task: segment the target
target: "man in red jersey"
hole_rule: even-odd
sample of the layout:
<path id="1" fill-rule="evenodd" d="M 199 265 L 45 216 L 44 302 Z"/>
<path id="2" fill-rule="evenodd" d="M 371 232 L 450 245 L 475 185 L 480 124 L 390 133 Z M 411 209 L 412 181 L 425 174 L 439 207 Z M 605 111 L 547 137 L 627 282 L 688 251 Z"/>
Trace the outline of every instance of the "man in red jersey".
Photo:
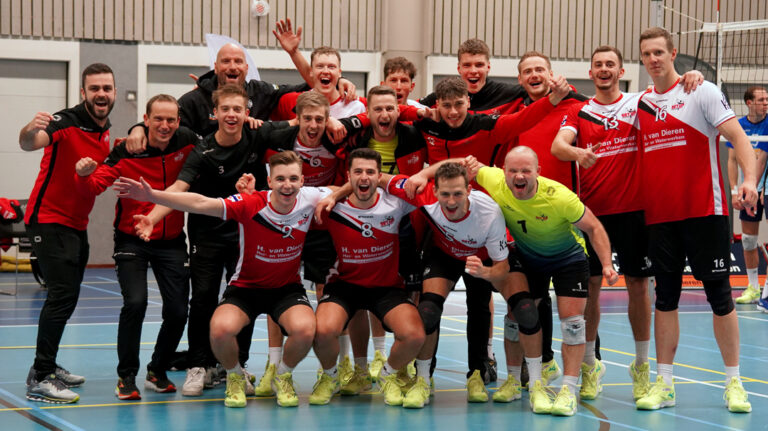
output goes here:
<path id="1" fill-rule="evenodd" d="M 726 388 L 724 398 L 731 412 L 748 412 L 752 409 L 739 377 L 739 329 L 729 281 L 731 231 L 729 227 L 727 201 L 720 166 L 718 141 L 720 133 L 732 143 L 745 180 L 738 188 L 738 197 L 752 215 L 757 198 L 755 158 L 746 135 L 740 126 L 721 91 L 713 84 L 706 82 L 694 93 L 686 94 L 673 64 L 677 53 L 668 30 L 656 27 L 644 31 L 640 37 L 641 58 L 655 85 L 640 98 L 638 110 L 641 139 L 641 165 L 645 218 L 649 231 L 649 254 L 656 279 L 655 335 L 658 377 L 648 394 L 635 402 L 638 409 L 657 409 L 675 405 L 675 393 L 673 381 L 673 363 L 679 337 L 678 304 L 682 287 L 683 266 L 687 257 L 695 278 L 702 281 L 707 298 L 713 311 L 714 334 L 725 364 Z"/>
<path id="2" fill-rule="evenodd" d="M 87 234 L 88 217 L 95 200 L 95 194 L 77 192 L 74 186 L 76 162 L 85 156 L 97 160 L 104 160 L 109 152 L 109 118 L 116 96 L 114 75 L 110 67 L 101 63 L 94 63 L 85 68 L 82 74 L 81 96 L 83 103 L 56 113 L 38 112 L 30 123 L 21 129 L 19 140 L 21 150 L 32 151 L 44 148 L 40 171 L 30 197 L 25 218 L 26 228 L 48 288 L 48 293 L 39 318 L 35 361 L 26 380 L 28 400 L 55 403 L 75 403 L 80 396 L 69 389 L 85 383 L 84 377 L 71 374 L 56 363 L 58 348 L 66 324 L 76 306 L 89 253 Z"/>
<path id="3" fill-rule="evenodd" d="M 211 344 L 215 356 L 227 370 L 226 407 L 246 407 L 244 372 L 238 361 L 237 335 L 260 314 L 268 313 L 287 336 L 282 358 L 272 383 L 276 389 L 278 406 L 298 406 L 298 399 L 293 386 L 292 371 L 310 350 L 315 332 L 315 317 L 298 274 L 304 241 L 315 207 L 319 201 L 331 192 L 326 188 L 303 188 L 302 161 L 293 151 L 286 151 L 274 155 L 269 159 L 270 173 L 268 180 L 270 191 L 259 191 L 253 194 L 235 194 L 225 199 L 184 192 L 180 193 L 153 190 L 146 181 L 139 182 L 123 177 L 115 185 L 120 197 L 152 202 L 179 210 L 237 221 L 239 225 L 241 252 L 237 268 L 210 322 Z M 263 271 L 264 265 L 269 265 L 270 271 Z"/>

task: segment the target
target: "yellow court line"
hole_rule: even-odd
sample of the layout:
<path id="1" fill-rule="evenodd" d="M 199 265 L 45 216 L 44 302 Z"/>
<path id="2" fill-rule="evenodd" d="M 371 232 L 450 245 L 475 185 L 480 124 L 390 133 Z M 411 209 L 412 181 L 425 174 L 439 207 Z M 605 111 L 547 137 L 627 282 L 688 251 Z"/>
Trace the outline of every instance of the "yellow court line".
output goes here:
<path id="1" fill-rule="evenodd" d="M 673 362 L 673 365 L 704 372 L 707 372 L 719 375 L 725 375 L 725 372 L 710 369 L 677 362 Z M 608 348 L 601 346 L 600 349 L 606 351 L 626 356 L 635 357 L 634 353 L 627 352 Z M 757 382 L 759 383 L 768 384 L 768 381 L 748 377 L 741 375 L 741 379 L 748 382 Z M 449 317 L 443 317 L 443 319 L 451 320 L 457 322 L 466 323 L 466 319 L 461 319 Z M 551 339 L 554 341 L 562 342 L 562 340 L 554 337 Z M 503 328 L 494 326 L 493 329 L 503 331 Z M 657 361 L 657 358 L 649 356 L 649 360 Z"/>

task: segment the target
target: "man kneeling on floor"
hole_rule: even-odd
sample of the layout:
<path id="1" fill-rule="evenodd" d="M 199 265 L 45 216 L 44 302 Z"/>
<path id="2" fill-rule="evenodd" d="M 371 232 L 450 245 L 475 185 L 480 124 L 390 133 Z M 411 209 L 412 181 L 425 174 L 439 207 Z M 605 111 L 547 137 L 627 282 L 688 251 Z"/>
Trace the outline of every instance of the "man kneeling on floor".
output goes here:
<path id="1" fill-rule="evenodd" d="M 270 190 L 215 199 L 192 193 L 177 193 L 154 190 L 144 181 L 138 182 L 123 178 L 114 185 L 120 197 L 152 202 L 179 210 L 235 220 L 239 223 L 242 252 L 237 266 L 238 270 L 230 280 L 222 299 L 210 322 L 210 333 L 212 349 L 217 359 L 227 370 L 227 383 L 225 403 L 226 407 L 246 407 L 244 373 L 238 362 L 237 334 L 260 314 L 268 313 L 287 336 L 282 357 L 272 382 L 279 406 L 298 406 L 298 399 L 293 384 L 292 371 L 308 353 L 315 335 L 316 323 L 314 314 L 299 277 L 300 258 L 311 215 L 320 200 L 331 193 L 331 189 L 303 187 L 302 161 L 293 151 L 284 151 L 270 157 L 268 183 Z M 269 266 L 269 271 L 264 271 L 265 264 Z"/>

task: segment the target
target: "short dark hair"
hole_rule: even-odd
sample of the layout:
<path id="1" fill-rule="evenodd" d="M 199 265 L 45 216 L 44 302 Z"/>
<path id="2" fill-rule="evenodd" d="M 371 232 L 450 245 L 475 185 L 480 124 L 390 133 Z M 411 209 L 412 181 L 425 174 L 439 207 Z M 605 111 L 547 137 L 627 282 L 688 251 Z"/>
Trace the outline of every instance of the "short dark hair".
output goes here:
<path id="1" fill-rule="evenodd" d="M 272 155 L 268 160 L 269 166 L 272 170 L 275 166 L 282 165 L 286 165 L 297 164 L 301 169 L 303 166 L 303 162 L 301 158 L 293 151 L 289 150 L 285 150 Z"/>
<path id="2" fill-rule="evenodd" d="M 756 96 L 755 97 L 755 92 L 760 90 L 765 91 L 767 91 L 765 87 L 761 86 L 751 86 L 746 89 L 746 90 L 744 94 L 744 100 L 745 102 L 754 100 Z"/>
<path id="3" fill-rule="evenodd" d="M 86 77 L 90 75 L 103 74 L 112 74 L 114 82 L 114 74 L 111 68 L 107 65 L 103 63 L 93 63 L 88 66 L 84 69 L 82 73 L 81 84 L 82 88 L 85 88 L 85 83 Z"/>
<path id="4" fill-rule="evenodd" d="M 338 59 L 340 67 L 341 63 L 341 59 L 339 51 L 334 48 L 327 46 L 320 46 L 322 47 L 315 48 L 312 52 L 310 56 L 310 65 L 314 62 L 315 57 L 318 55 L 335 55 Z"/>
<path id="5" fill-rule="evenodd" d="M 384 78 L 395 72 L 402 71 L 409 75 L 410 79 L 413 80 L 415 76 L 417 71 L 415 65 L 405 57 L 400 56 L 388 59 L 385 63 L 383 71 L 384 71 Z"/>
<path id="6" fill-rule="evenodd" d="M 467 84 L 459 77 L 448 77 L 440 81 L 435 87 L 435 95 L 438 100 L 443 99 L 448 99 L 462 97 L 468 95 Z"/>
<path id="7" fill-rule="evenodd" d="M 368 92 L 367 99 L 369 102 L 373 96 L 390 95 L 396 98 L 397 96 L 396 92 L 391 87 L 383 85 L 373 86 Z"/>
<path id="8" fill-rule="evenodd" d="M 485 55 L 486 59 L 490 57 L 490 51 L 488 45 L 482 40 L 477 38 L 473 38 L 465 41 L 460 45 L 458 52 L 458 59 L 460 60 L 462 55 L 465 54 L 475 55 L 480 54 Z"/>
<path id="9" fill-rule="evenodd" d="M 212 94 L 212 98 L 214 105 L 214 107 L 218 107 L 218 102 L 222 97 L 231 96 L 240 96 L 244 99 L 246 107 L 249 99 L 243 85 L 239 85 L 231 83 L 222 86 L 216 90 Z"/>
<path id="10" fill-rule="evenodd" d="M 666 40 L 666 44 L 667 48 L 670 53 L 674 48 L 674 44 L 670 32 L 663 28 L 659 27 L 652 27 L 642 32 L 639 39 L 639 42 L 641 45 L 644 40 L 657 38 L 662 37 Z"/>
<path id="11" fill-rule="evenodd" d="M 306 107 L 320 107 L 324 108 L 326 118 L 328 118 L 330 106 L 328 100 L 321 94 L 315 91 L 306 91 L 298 96 L 295 108 L 297 116 L 300 116 Z"/>
<path id="12" fill-rule="evenodd" d="M 620 67 L 623 67 L 623 57 L 621 52 L 618 48 L 611 46 L 607 45 L 603 45 L 595 48 L 591 56 L 592 60 L 597 53 L 608 52 L 612 52 L 616 54 L 618 58 Z"/>
<path id="13" fill-rule="evenodd" d="M 170 95 L 166 94 L 157 94 L 149 99 L 146 105 L 146 114 L 149 115 L 151 114 L 152 107 L 155 102 L 168 102 L 172 103 L 176 106 L 178 111 L 178 103 L 176 98 Z"/>
<path id="14" fill-rule="evenodd" d="M 381 171 L 382 160 L 380 155 L 377 151 L 370 148 L 364 147 L 366 148 L 358 148 L 349 153 L 348 160 L 348 164 L 347 168 L 350 170 L 354 159 L 372 160 L 376 161 L 378 171 Z"/>
<path id="15" fill-rule="evenodd" d="M 437 170 L 434 177 L 435 181 L 435 188 L 439 188 L 439 179 L 447 180 L 455 178 L 460 177 L 464 178 L 465 186 L 469 186 L 469 180 L 468 173 L 465 167 L 460 164 L 452 162 L 448 162 L 441 165 Z"/>
<path id="16" fill-rule="evenodd" d="M 529 58 L 535 57 L 539 57 L 544 59 L 547 63 L 547 67 L 551 70 L 551 62 L 548 56 L 539 51 L 531 50 L 533 51 L 528 51 L 523 54 L 518 63 L 518 71 L 521 72 L 520 64 Z"/>

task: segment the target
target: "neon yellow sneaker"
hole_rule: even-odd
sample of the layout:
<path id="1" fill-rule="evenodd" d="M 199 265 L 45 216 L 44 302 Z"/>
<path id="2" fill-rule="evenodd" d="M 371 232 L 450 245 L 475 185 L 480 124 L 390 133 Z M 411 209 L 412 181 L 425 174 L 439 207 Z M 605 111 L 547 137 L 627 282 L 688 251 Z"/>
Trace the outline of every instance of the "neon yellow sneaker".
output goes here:
<path id="1" fill-rule="evenodd" d="M 236 373 L 230 373 L 227 377 L 227 379 L 224 402 L 226 407 L 237 408 L 244 408 L 246 404 L 245 385 L 244 376 Z"/>
<path id="2" fill-rule="evenodd" d="M 347 354 L 341 362 L 338 367 L 338 376 L 339 384 L 343 386 L 353 377 L 354 373 L 354 367 L 350 358 Z"/>
<path id="3" fill-rule="evenodd" d="M 414 383 L 406 393 L 402 403 L 404 408 L 422 408 L 429 403 L 430 392 L 430 388 L 423 376 L 417 376 Z"/>
<path id="4" fill-rule="evenodd" d="M 633 397 L 635 401 L 647 395 L 650 389 L 650 364 L 647 362 L 638 367 L 633 359 L 628 370 L 633 383 Z"/>
<path id="5" fill-rule="evenodd" d="M 388 375 L 380 379 L 380 392 L 384 394 L 384 400 L 387 405 L 398 406 L 403 405 L 403 393 L 402 389 L 405 383 L 399 378 L 398 373 Z"/>
<path id="6" fill-rule="evenodd" d="M 314 385 L 313 390 L 309 398 L 309 403 L 313 405 L 325 405 L 329 403 L 335 393 L 339 392 L 339 383 L 338 378 L 334 378 L 323 372 Z"/>
<path id="7" fill-rule="evenodd" d="M 647 395 L 641 398 L 636 401 L 636 408 L 643 410 L 655 410 L 666 407 L 675 405 L 675 395 L 674 384 L 668 385 L 666 384 L 661 376 L 657 376 L 656 382 L 650 389 Z"/>
<path id="8" fill-rule="evenodd" d="M 277 405 L 284 407 L 294 407 L 298 406 L 299 401 L 295 390 L 292 378 L 292 372 L 287 372 L 280 375 L 276 375 L 272 383 L 275 393 L 276 391 Z"/>
<path id="9" fill-rule="evenodd" d="M 732 377 L 730 381 L 727 385 L 724 394 L 724 398 L 727 407 L 730 412 L 741 413 L 748 413 L 752 411 L 751 403 L 748 400 L 747 394 L 740 381 L 737 377 Z"/>
<path id="10" fill-rule="evenodd" d="M 562 375 L 561 370 L 558 365 L 555 359 L 553 359 L 548 362 L 542 363 L 542 374 L 543 386 L 547 386 Z"/>
<path id="11" fill-rule="evenodd" d="M 550 414 L 551 412 L 553 403 L 550 390 L 543 385 L 543 380 L 538 380 L 533 383 L 532 387 L 529 391 L 529 401 L 532 412 L 538 414 Z"/>
<path id="12" fill-rule="evenodd" d="M 406 370 L 409 377 L 415 377 L 417 372 L 416 371 L 415 364 L 415 360 L 413 360 L 407 364 L 407 368 Z"/>
<path id="13" fill-rule="evenodd" d="M 492 398 L 494 402 L 507 403 L 521 398 L 522 387 L 519 381 L 515 377 L 510 375 L 494 394 Z"/>
<path id="14" fill-rule="evenodd" d="M 373 361 L 369 365 L 369 371 L 370 377 L 373 382 L 377 382 L 380 376 L 381 370 L 386 362 L 387 357 L 383 355 L 380 351 L 376 350 L 374 353 L 374 357 Z"/>
<path id="15" fill-rule="evenodd" d="M 599 359 L 595 359 L 595 364 L 591 367 L 585 363 L 581 363 L 581 374 L 582 382 L 579 394 L 581 399 L 588 400 L 594 400 L 602 390 L 602 385 L 601 380 L 605 373 L 605 367 Z"/>
<path id="16" fill-rule="evenodd" d="M 480 374 L 480 370 L 474 370 L 473 372 L 467 380 L 466 386 L 467 388 L 467 396 L 468 402 L 487 402 L 489 397 L 483 379 Z"/>
<path id="17" fill-rule="evenodd" d="M 254 395 L 261 397 L 273 396 L 275 393 L 272 386 L 272 382 L 276 375 L 276 365 L 268 362 L 265 365 L 265 371 L 259 382 L 257 386 L 254 387 Z"/>
<path id="18" fill-rule="evenodd" d="M 737 297 L 735 300 L 736 303 L 743 304 L 756 303 L 761 296 L 760 288 L 755 287 L 750 284 L 742 293 L 741 296 Z"/>
<path id="19" fill-rule="evenodd" d="M 563 385 L 552 405 L 551 414 L 557 416 L 573 416 L 577 410 L 577 401 L 576 397 L 567 386 Z"/>
<path id="20" fill-rule="evenodd" d="M 371 389 L 371 378 L 369 372 L 355 364 L 353 376 L 345 384 L 341 386 L 340 391 L 342 395 L 357 395 L 363 392 Z"/>

